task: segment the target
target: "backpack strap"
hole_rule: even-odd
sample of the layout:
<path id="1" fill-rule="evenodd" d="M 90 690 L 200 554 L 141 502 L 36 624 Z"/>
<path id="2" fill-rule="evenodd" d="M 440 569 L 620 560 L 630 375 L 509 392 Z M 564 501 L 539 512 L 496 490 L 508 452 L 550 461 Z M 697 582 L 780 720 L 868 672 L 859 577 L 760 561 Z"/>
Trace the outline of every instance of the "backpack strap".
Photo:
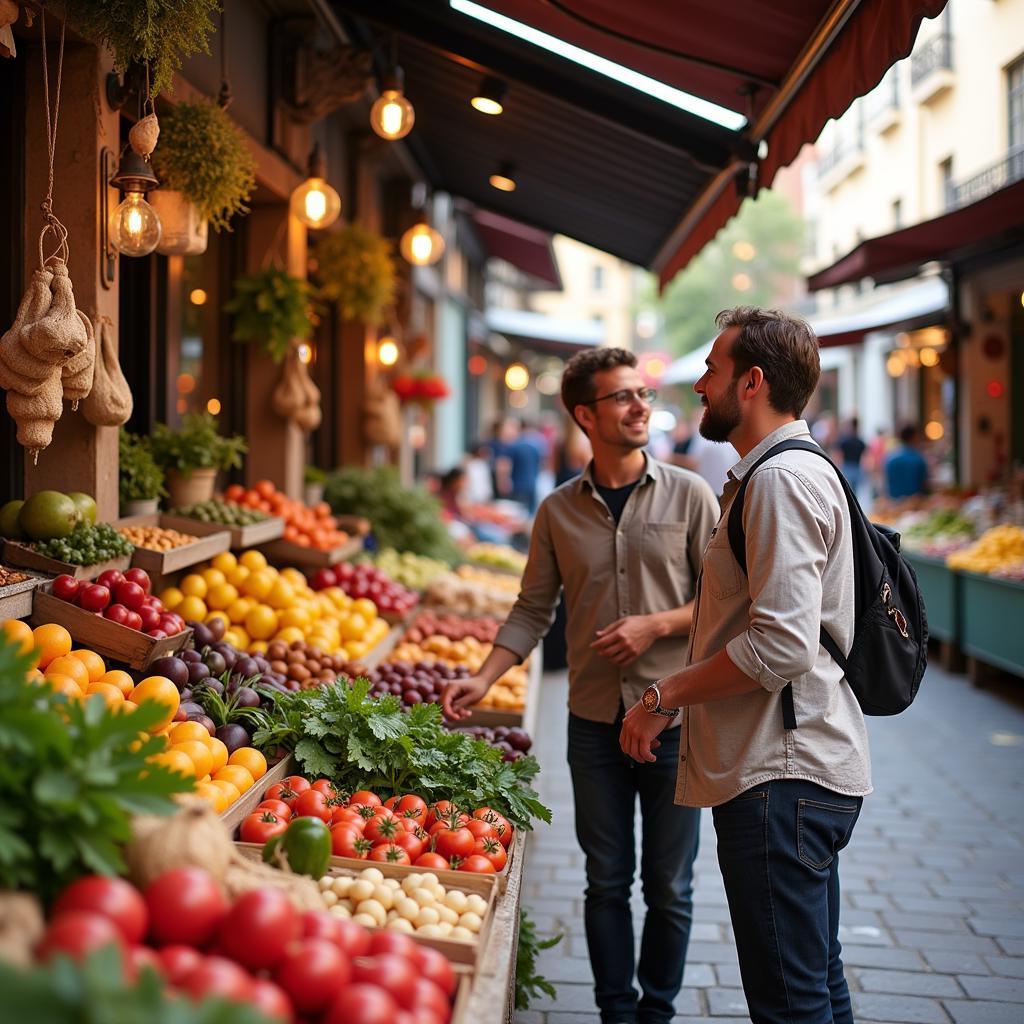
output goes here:
<path id="1" fill-rule="evenodd" d="M 767 460 L 786 451 L 797 450 L 810 452 L 825 459 L 836 471 L 847 495 L 848 506 L 856 499 L 844 477 L 827 454 L 817 444 L 799 439 L 791 439 L 777 443 L 761 456 L 746 473 L 731 506 L 727 525 L 729 541 L 733 554 L 743 573 L 747 575 L 745 536 L 742 517 L 746 489 L 755 471 Z M 781 690 L 781 699 L 784 729 L 788 730 L 797 728 L 791 681 Z M 847 659 L 832 637 L 820 626 L 819 641 L 845 673 L 847 668 Z"/>

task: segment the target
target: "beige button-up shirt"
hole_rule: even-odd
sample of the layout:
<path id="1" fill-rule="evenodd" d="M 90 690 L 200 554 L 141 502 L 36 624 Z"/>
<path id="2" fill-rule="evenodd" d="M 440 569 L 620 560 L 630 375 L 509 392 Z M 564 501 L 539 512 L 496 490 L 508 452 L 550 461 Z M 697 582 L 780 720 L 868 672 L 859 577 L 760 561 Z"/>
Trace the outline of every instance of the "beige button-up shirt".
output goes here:
<path id="1" fill-rule="evenodd" d="M 791 450 L 774 457 L 758 468 L 746 491 L 743 514 L 749 577 L 744 576 L 731 551 L 727 527 L 730 508 L 744 476 L 760 456 L 776 443 L 790 438 L 813 439 L 802 419 L 772 432 L 731 469 L 722 498 L 723 513 L 705 550 L 688 655 L 696 663 L 725 648 L 734 664 L 761 686 L 755 691 L 691 707 L 686 712 L 675 801 L 692 806 L 716 806 L 765 781 L 784 778 L 804 779 L 845 795 L 865 795 L 871 791 L 869 748 L 863 714 L 838 665 L 818 641 L 822 624 L 845 653 L 852 645 L 854 625 L 854 563 L 847 502 L 835 470 L 819 455 Z M 797 729 L 783 729 L 780 691 L 792 680 Z"/>
<path id="2" fill-rule="evenodd" d="M 625 616 L 665 612 L 692 600 L 703 548 L 718 516 L 718 505 L 708 485 L 693 472 L 661 463 L 647 455 L 644 474 L 627 501 L 618 526 L 594 484 L 591 463 L 582 475 L 560 486 L 542 502 L 535 517 L 528 560 L 518 600 L 494 642 L 524 659 L 550 628 L 562 587 L 566 596 L 570 711 L 592 721 L 614 722 L 621 703 L 630 708 L 650 683 L 685 666 L 687 639 L 683 634 L 659 638 L 635 661 L 622 669 L 590 648 L 598 630 Z"/>

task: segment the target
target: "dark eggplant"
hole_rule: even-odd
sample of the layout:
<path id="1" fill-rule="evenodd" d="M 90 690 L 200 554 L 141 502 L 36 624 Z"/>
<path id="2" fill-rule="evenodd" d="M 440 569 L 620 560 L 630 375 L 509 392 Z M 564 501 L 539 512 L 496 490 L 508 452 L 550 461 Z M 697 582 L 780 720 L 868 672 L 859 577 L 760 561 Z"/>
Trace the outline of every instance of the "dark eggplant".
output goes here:
<path id="1" fill-rule="evenodd" d="M 224 691 L 224 686 L 219 680 L 211 678 L 204 681 L 202 685 L 219 696 L 223 695 Z"/>
<path id="2" fill-rule="evenodd" d="M 214 643 L 218 642 L 222 640 L 227 628 L 226 622 L 221 617 L 215 617 L 210 622 L 205 624 L 211 635 Z"/>
<path id="3" fill-rule="evenodd" d="M 230 644 L 223 642 L 217 642 L 212 646 L 212 650 L 220 654 L 224 661 L 226 668 L 233 669 L 238 657 L 238 651 Z"/>
<path id="4" fill-rule="evenodd" d="M 188 669 L 188 664 L 179 658 L 171 656 L 167 656 L 156 659 L 148 667 L 148 672 L 152 675 L 162 676 L 171 680 L 179 689 L 186 686 L 189 680 Z"/>
<path id="5" fill-rule="evenodd" d="M 193 686 L 210 678 L 212 673 L 209 667 L 205 664 L 201 662 L 190 662 L 188 668 L 190 682 Z"/>
<path id="6" fill-rule="evenodd" d="M 192 625 L 193 631 L 193 642 L 199 651 L 206 647 L 211 645 L 217 641 L 211 630 L 210 626 L 204 623 L 196 623 Z"/>
<path id="7" fill-rule="evenodd" d="M 226 671 L 228 666 L 224 657 L 219 651 L 213 650 L 209 650 L 205 657 L 205 663 L 209 670 L 211 676 L 219 677 Z"/>
<path id="8" fill-rule="evenodd" d="M 245 728 L 236 722 L 217 727 L 215 734 L 227 747 L 229 754 L 242 747 L 250 745 L 251 739 Z"/>
<path id="9" fill-rule="evenodd" d="M 212 737 L 216 732 L 216 727 L 214 722 L 207 715 L 204 714 L 191 717 L 190 720 L 198 722 L 204 726 Z"/>
<path id="10" fill-rule="evenodd" d="M 192 701 L 184 701 L 179 706 L 179 710 L 185 714 L 186 718 L 191 719 L 200 715 L 205 715 L 205 710 L 199 703 Z"/>
<path id="11" fill-rule="evenodd" d="M 244 678 L 250 678 L 261 673 L 259 666 L 254 658 L 247 655 L 243 655 L 236 660 L 232 670 Z"/>
<path id="12" fill-rule="evenodd" d="M 245 686 L 240 686 L 235 694 L 235 700 L 238 706 L 243 707 L 259 707 L 260 703 L 260 698 L 258 693 L 252 688 Z"/>
<path id="13" fill-rule="evenodd" d="M 202 655 L 199 650 L 189 649 L 177 656 L 182 660 L 190 664 L 195 663 L 200 663 L 202 660 Z"/>

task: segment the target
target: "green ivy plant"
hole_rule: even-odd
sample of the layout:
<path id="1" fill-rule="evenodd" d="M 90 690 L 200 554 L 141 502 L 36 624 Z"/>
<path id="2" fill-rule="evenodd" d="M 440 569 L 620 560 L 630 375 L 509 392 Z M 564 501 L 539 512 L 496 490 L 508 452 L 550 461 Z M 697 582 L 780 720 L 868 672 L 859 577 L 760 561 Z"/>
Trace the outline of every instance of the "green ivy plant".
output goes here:
<path id="1" fill-rule="evenodd" d="M 147 758 L 163 749 L 163 739 L 153 736 L 138 744 L 139 732 L 155 729 L 166 716 L 165 706 L 144 701 L 132 715 L 110 711 L 100 694 L 79 701 L 27 679 L 33 658 L 0 631 L 0 889 L 26 889 L 47 901 L 59 890 L 82 875 L 94 873 L 110 875 L 126 872 L 120 847 L 131 838 L 130 817 L 137 814 L 171 814 L 178 808 L 171 796 L 191 789 L 191 781 L 163 766 L 149 763 Z"/>
<path id="2" fill-rule="evenodd" d="M 515 981 L 515 1009 L 526 1010 L 530 1007 L 532 1000 L 542 993 L 553 999 L 558 995 L 554 986 L 546 977 L 536 974 L 536 963 L 539 952 L 557 945 L 563 938 L 564 932 L 542 940 L 537 936 L 535 924 L 531 919 L 526 908 L 521 908 L 517 951 Z"/>
<path id="3" fill-rule="evenodd" d="M 391 243 L 375 233 L 357 224 L 348 224 L 339 231 L 324 236 L 317 243 L 314 252 L 315 274 L 320 286 L 320 295 L 335 304 L 342 319 L 362 321 L 367 324 L 381 324 L 386 310 L 393 305 L 397 282 Z"/>
<path id="4" fill-rule="evenodd" d="M 211 100 L 181 102 L 161 117 L 159 142 L 153 154 L 154 169 L 165 188 L 182 192 L 216 230 L 229 229 L 232 216 L 248 213 L 247 203 L 255 186 L 255 159 L 247 147 L 243 134 L 222 108 Z"/>
<path id="5" fill-rule="evenodd" d="M 312 300 L 313 288 L 307 281 L 279 269 L 271 267 L 234 280 L 234 297 L 223 308 L 235 316 L 232 339 L 243 342 L 254 341 L 260 343 L 275 362 L 281 362 L 289 352 L 294 341 L 305 341 L 310 337 L 315 323 L 315 311 Z"/>
<path id="6" fill-rule="evenodd" d="M 172 430 L 167 424 L 157 423 L 150 438 L 150 446 L 154 459 L 166 471 L 175 469 L 187 479 L 195 469 L 222 469 L 239 468 L 247 448 L 246 440 L 240 436 L 224 437 L 219 432 L 216 418 L 211 413 L 190 413 L 185 416 L 180 429 Z"/>
<path id="7" fill-rule="evenodd" d="M 147 439 L 121 430 L 119 438 L 119 497 L 122 504 L 132 501 L 140 501 L 163 497 L 167 493 L 164 487 L 164 474 L 154 459 Z"/>
<path id="8" fill-rule="evenodd" d="M 170 89 L 174 72 L 180 69 L 184 59 L 196 53 L 210 53 L 208 40 L 215 27 L 210 17 L 220 8 L 219 0 L 66 0 L 66 6 L 74 24 L 85 36 L 107 47 L 114 54 L 116 71 L 124 72 L 132 62 L 151 62 L 153 69 L 152 89 L 154 94 Z"/>

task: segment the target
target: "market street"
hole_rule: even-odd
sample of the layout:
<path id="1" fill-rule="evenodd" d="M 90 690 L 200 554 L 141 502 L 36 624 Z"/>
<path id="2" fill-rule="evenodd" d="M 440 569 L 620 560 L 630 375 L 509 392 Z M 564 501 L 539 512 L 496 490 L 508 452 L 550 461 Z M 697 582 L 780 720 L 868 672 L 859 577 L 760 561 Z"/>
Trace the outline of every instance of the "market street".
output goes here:
<path id="1" fill-rule="evenodd" d="M 971 688 L 966 678 L 930 667 L 916 705 L 894 719 L 870 718 L 875 791 L 867 800 L 850 845 L 842 856 L 843 909 L 841 939 L 858 1022 L 930 1024 L 1019 1024 L 1024 1018 L 1024 704 L 1019 681 L 1001 682 L 984 691 Z M 573 833 L 571 788 L 565 767 L 565 673 L 545 675 L 536 749 L 543 767 L 539 782 L 542 797 L 555 811 L 554 823 L 531 839 L 523 898 L 543 937 L 558 929 L 567 932 L 561 944 L 541 955 L 539 972 L 557 985 L 557 1000 L 539 999 L 517 1024 L 582 1024 L 597 1021 L 582 925 L 583 867 Z M 677 1001 L 678 1021 L 713 1020 L 726 1024 L 748 1020 L 717 862 L 710 814 L 705 811 L 695 887 L 695 917 L 683 989 Z M 643 915 L 638 884 L 633 894 L 637 937 Z"/>

